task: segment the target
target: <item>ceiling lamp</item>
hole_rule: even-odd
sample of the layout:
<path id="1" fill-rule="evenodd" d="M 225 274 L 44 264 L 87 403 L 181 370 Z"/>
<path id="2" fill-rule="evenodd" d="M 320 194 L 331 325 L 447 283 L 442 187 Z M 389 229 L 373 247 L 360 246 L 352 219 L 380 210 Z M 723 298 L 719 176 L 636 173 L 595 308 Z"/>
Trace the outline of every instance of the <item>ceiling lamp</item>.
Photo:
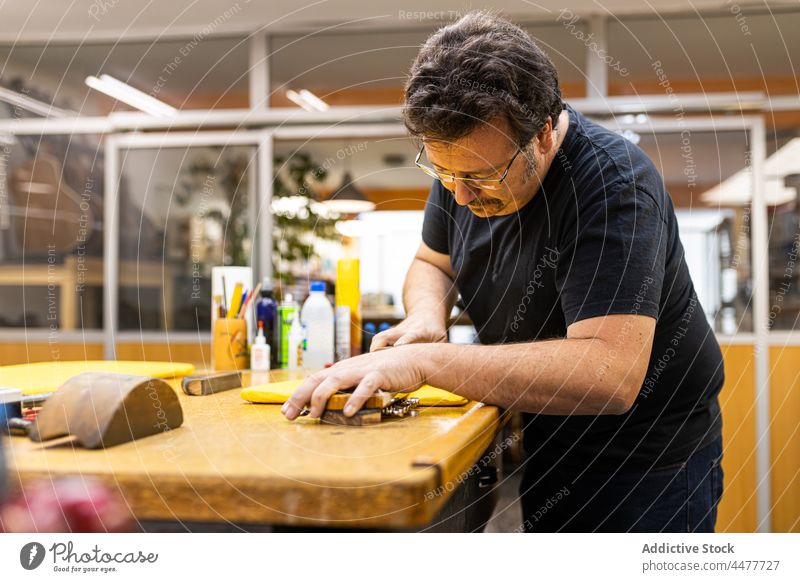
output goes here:
<path id="1" fill-rule="evenodd" d="M 357 214 L 371 211 L 375 209 L 375 204 L 367 199 L 363 192 L 355 186 L 351 173 L 347 170 L 344 174 L 341 186 L 329 196 L 331 197 L 321 202 L 329 209 L 340 214 Z"/>
<path id="2" fill-rule="evenodd" d="M 330 108 L 328 104 L 309 90 L 303 89 L 296 91 L 290 89 L 285 92 L 287 98 L 305 110 L 313 112 L 321 112 L 326 111 Z"/>
<path id="3" fill-rule="evenodd" d="M 6 88 L 0 87 L 0 101 L 7 103 L 15 107 L 18 107 L 32 113 L 46 117 L 57 117 L 61 118 L 65 117 L 78 116 L 77 112 L 70 111 L 59 108 L 15 91 Z"/>
<path id="4" fill-rule="evenodd" d="M 91 76 L 86 77 L 85 84 L 115 99 L 151 115 L 163 117 L 177 114 L 177 109 L 107 74 L 103 74 L 99 77 Z"/>

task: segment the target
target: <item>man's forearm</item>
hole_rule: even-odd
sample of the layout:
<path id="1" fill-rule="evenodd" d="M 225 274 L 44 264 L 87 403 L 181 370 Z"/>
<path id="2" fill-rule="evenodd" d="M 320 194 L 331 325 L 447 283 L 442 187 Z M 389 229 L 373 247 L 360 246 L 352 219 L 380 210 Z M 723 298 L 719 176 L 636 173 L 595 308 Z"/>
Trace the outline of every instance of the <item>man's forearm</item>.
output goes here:
<path id="1" fill-rule="evenodd" d="M 516 344 L 483 346 L 446 344 L 426 345 L 422 359 L 423 373 L 428 383 L 469 398 L 515 410 L 559 415 L 578 414 L 618 414 L 626 411 L 631 405 L 631 391 L 639 380 L 626 373 L 623 363 L 611 359 L 612 351 L 604 341 L 596 339 L 560 339 L 556 340 Z"/>
<path id="2" fill-rule="evenodd" d="M 437 267 L 420 259 L 414 259 L 409 269 L 403 289 L 403 301 L 407 316 L 417 317 L 421 315 L 446 326 L 451 311 L 457 296 L 455 285 L 451 278 Z"/>

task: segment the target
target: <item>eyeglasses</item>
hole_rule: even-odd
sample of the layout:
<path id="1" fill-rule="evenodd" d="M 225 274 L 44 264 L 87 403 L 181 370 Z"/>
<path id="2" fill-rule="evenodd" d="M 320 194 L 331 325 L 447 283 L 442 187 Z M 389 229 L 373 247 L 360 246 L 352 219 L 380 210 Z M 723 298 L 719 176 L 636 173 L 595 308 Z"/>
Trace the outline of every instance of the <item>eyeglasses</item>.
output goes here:
<path id="1" fill-rule="evenodd" d="M 424 164 L 419 162 L 424 150 L 424 144 L 416 157 L 414 163 L 427 174 L 432 177 L 441 181 L 443 185 L 453 185 L 457 181 L 461 181 L 466 185 L 475 189 L 492 190 L 499 190 L 507 176 L 511 166 L 522 150 L 518 147 L 516 152 L 509 162 L 499 178 L 480 178 L 458 177 L 453 173 L 444 173 Z"/>

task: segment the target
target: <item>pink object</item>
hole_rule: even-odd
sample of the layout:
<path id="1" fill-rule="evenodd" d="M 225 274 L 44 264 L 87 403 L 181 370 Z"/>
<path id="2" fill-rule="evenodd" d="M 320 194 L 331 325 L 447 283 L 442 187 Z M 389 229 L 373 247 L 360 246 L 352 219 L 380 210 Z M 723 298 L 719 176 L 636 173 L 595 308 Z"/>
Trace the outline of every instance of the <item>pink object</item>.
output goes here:
<path id="1" fill-rule="evenodd" d="M 11 533 L 36 532 L 42 533 L 65 532 L 79 533 L 98 532 L 127 532 L 134 531 L 134 520 L 125 502 L 118 494 L 96 479 L 77 477 L 69 477 L 52 480 L 40 480 L 26 487 L 16 496 L 0 507 L 0 524 L 3 531 Z"/>

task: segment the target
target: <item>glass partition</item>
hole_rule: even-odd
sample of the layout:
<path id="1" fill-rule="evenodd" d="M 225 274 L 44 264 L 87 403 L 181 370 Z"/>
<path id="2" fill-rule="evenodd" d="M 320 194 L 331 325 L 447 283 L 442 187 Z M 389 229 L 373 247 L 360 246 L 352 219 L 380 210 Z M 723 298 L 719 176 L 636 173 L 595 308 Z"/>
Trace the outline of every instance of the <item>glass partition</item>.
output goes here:
<path id="1" fill-rule="evenodd" d="M 211 268 L 220 265 L 249 265 L 252 257 L 253 221 L 252 201 L 255 185 L 256 147 L 245 145 L 223 146 L 208 146 L 122 149 L 120 153 L 119 284 L 118 320 L 120 330 L 210 331 Z"/>
<path id="2" fill-rule="evenodd" d="M 765 191 L 768 205 L 769 233 L 769 271 L 770 301 L 769 326 L 771 330 L 794 330 L 800 328 L 800 144 L 800 129 L 779 129 L 774 133 L 765 163 Z"/>
<path id="3" fill-rule="evenodd" d="M 97 329 L 102 327 L 103 247 L 103 174 L 104 166 L 103 137 L 95 135 L 20 135 L 5 137 L 0 147 L 0 327 L 25 328 L 45 328 L 54 331 L 60 330 Z"/>
<path id="4" fill-rule="evenodd" d="M 648 123 L 646 116 L 639 116 L 640 124 L 625 130 L 624 134 L 647 153 L 661 173 L 676 210 L 686 260 L 700 302 L 715 331 L 725 335 L 753 331 L 752 310 L 753 281 L 751 263 L 751 226 L 752 180 L 748 136 L 745 131 L 691 131 L 680 119 L 675 122 L 676 130 L 655 132 L 647 129 Z"/>

